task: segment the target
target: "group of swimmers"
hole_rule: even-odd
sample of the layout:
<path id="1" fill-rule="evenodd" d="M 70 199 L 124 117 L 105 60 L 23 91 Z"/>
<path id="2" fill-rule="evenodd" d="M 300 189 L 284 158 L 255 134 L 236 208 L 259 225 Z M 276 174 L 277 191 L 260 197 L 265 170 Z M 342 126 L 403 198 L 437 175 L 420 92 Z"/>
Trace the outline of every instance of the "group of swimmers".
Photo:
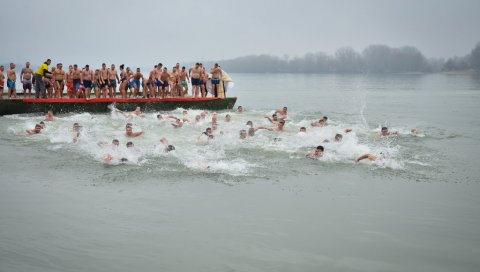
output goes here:
<path id="1" fill-rule="evenodd" d="M 262 130 L 281 132 L 285 131 L 285 125 L 288 118 L 288 108 L 284 107 L 275 111 L 272 115 L 264 116 L 273 126 L 254 126 L 252 121 L 246 122 L 246 129 L 239 130 L 239 139 L 244 140 L 251 137 L 254 137 L 257 131 Z M 211 120 L 208 127 L 197 137 L 197 144 L 202 145 L 208 144 L 215 139 L 215 134 L 223 135 L 223 131 L 218 131 L 218 116 L 216 112 L 203 111 L 196 115 L 193 123 L 202 123 L 206 120 Z M 188 111 L 184 110 L 181 116 L 176 116 L 172 114 L 156 114 L 158 120 L 166 122 L 171 119 L 171 126 L 176 129 L 182 128 L 184 124 L 191 122 L 188 116 Z M 27 129 L 26 133 L 30 135 L 39 134 L 45 126 L 45 121 L 55 121 L 57 119 L 50 110 L 46 115 L 44 120 L 31 129 Z M 125 136 L 129 138 L 135 138 L 144 135 L 144 131 L 134 131 L 132 123 L 128 122 L 125 126 Z M 324 145 L 318 145 L 304 156 L 308 158 L 319 158 L 324 155 L 325 149 Z M 366 159 L 373 161 L 384 157 L 384 154 L 365 153 L 354 159 L 358 162 Z M 133 117 L 145 117 L 145 115 L 138 106 L 135 110 L 128 112 L 117 110 L 115 112 L 123 114 L 126 118 Z M 327 126 L 328 117 L 324 116 L 321 118 L 314 120 L 310 123 L 311 127 L 322 127 Z M 81 127 L 78 123 L 74 123 L 72 128 L 73 138 L 72 142 L 77 142 L 81 135 Z M 332 139 L 333 142 L 342 142 L 343 134 L 352 132 L 352 128 L 347 128 L 334 135 Z M 166 138 L 162 137 L 159 141 L 166 153 L 176 149 L 170 144 Z M 398 135 L 400 131 L 391 131 L 386 127 L 382 127 L 380 132 L 378 132 L 378 136 Z M 115 157 L 110 154 L 105 154 L 104 159 L 105 162 L 111 162 Z M 224 122 L 228 123 L 232 121 L 232 115 L 227 113 L 224 118 Z M 112 139 L 112 147 L 119 147 L 119 139 Z M 308 128 L 300 126 L 299 133 L 306 133 Z M 238 106 L 236 113 L 241 114 L 244 110 L 242 106 Z M 133 142 L 127 142 L 127 149 L 134 147 Z M 278 142 L 282 141 L 282 137 L 275 137 L 274 142 Z M 417 134 L 417 129 L 412 129 L 411 134 Z M 99 142 L 99 146 L 104 146 L 109 143 Z M 126 158 L 118 158 L 119 161 L 126 161 Z M 328 143 L 331 141 L 327 139 L 322 143 Z"/>
<path id="2" fill-rule="evenodd" d="M 200 62 L 187 70 L 178 63 L 169 70 L 160 62 L 149 71 L 148 75 L 144 75 L 138 67 L 135 71 L 121 64 L 118 73 L 114 63 L 108 68 L 104 62 L 99 69 L 91 69 L 88 64 L 81 68 L 76 64 L 68 66 L 68 71 L 64 71 L 63 64 L 59 63 L 50 69 L 51 60 L 47 59 L 35 72 L 27 61 L 18 78 L 23 85 L 23 98 L 32 98 L 32 89 L 35 89 L 35 98 L 64 98 L 64 89 L 67 88 L 67 98 L 115 98 L 117 94 L 117 86 L 122 98 L 142 97 L 147 98 L 183 97 L 189 95 L 188 85 L 191 81 L 192 89 L 191 97 L 208 97 L 207 83 L 210 79 L 212 86 L 212 97 L 224 97 L 224 92 L 219 92 L 222 76 L 222 70 L 217 63 L 208 71 Z M 11 62 L 7 72 L 7 98 L 17 98 L 16 84 L 17 80 L 16 65 Z M 0 64 L 0 99 L 3 99 L 5 85 L 4 66 Z"/>

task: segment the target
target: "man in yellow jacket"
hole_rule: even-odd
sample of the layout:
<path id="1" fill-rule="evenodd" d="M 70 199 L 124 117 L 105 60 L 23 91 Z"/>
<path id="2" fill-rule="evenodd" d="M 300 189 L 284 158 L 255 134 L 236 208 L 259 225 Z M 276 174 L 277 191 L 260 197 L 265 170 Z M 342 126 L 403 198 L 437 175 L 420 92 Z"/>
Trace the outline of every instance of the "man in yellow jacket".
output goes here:
<path id="1" fill-rule="evenodd" d="M 45 62 L 40 65 L 36 72 L 35 77 L 35 94 L 36 98 L 46 98 L 46 89 L 44 81 L 44 77 L 49 77 L 52 75 L 51 74 L 48 69 L 49 69 L 49 65 L 51 64 L 51 60 L 47 59 Z"/>

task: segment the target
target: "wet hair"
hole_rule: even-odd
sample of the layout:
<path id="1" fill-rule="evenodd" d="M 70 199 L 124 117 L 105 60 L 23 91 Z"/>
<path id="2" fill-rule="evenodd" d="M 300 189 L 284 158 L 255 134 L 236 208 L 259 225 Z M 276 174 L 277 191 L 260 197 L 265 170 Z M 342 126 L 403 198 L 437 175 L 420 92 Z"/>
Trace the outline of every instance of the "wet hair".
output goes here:
<path id="1" fill-rule="evenodd" d="M 305 130 L 306 132 L 306 127 L 301 127 L 300 130 Z"/>
<path id="2" fill-rule="evenodd" d="M 126 158 L 122 158 L 121 157 L 120 162 L 126 162 L 129 160 Z"/>
<path id="3" fill-rule="evenodd" d="M 253 125 L 252 121 L 247 121 L 246 125 L 249 126 L 247 125 L 253 126 Z"/>
<path id="4" fill-rule="evenodd" d="M 118 139 L 114 139 L 113 138 L 112 143 L 119 143 L 119 140 Z"/>
<path id="5" fill-rule="evenodd" d="M 382 127 L 381 130 L 383 131 L 384 130 L 388 130 L 388 128 L 386 127 Z"/>
<path id="6" fill-rule="evenodd" d="M 124 64 L 121 64 L 120 67 L 120 69 L 124 69 Z"/>
<path id="7" fill-rule="evenodd" d="M 248 131 L 241 129 L 243 130 L 240 130 L 239 134 L 240 132 L 240 136 L 242 134 L 246 134 L 247 132 Z"/>
<path id="8" fill-rule="evenodd" d="M 41 121 L 40 124 L 45 124 L 44 121 Z"/>
<path id="9" fill-rule="evenodd" d="M 320 145 L 316 147 L 316 149 L 322 151 L 323 152 L 324 151 L 324 147 Z"/>
<path id="10" fill-rule="evenodd" d="M 161 114 L 157 114 L 157 119 L 162 119 L 162 118 Z"/>
<path id="11" fill-rule="evenodd" d="M 337 141 L 341 141 L 343 137 L 343 135 L 337 133 L 335 136 L 335 140 Z"/>
<path id="12" fill-rule="evenodd" d="M 41 128 L 43 127 L 39 124 L 37 124 L 36 123 L 35 128 Z"/>
<path id="13" fill-rule="evenodd" d="M 126 126 L 126 128 L 132 128 L 133 124 L 132 126 L 132 123 L 127 123 Z"/>
<path id="14" fill-rule="evenodd" d="M 133 142 L 130 141 L 126 143 L 126 147 L 130 147 L 134 145 Z"/>
<path id="15" fill-rule="evenodd" d="M 326 120 L 327 122 L 328 118 L 327 116 L 323 116 L 322 118 L 325 122 Z"/>
<path id="16" fill-rule="evenodd" d="M 175 148 L 173 145 L 168 145 L 165 149 L 166 152 L 169 152 L 176 149 Z"/>
<path id="17" fill-rule="evenodd" d="M 164 65 L 162 63 L 158 63 L 158 65 L 156 66 L 162 67 Z"/>
<path id="18" fill-rule="evenodd" d="M 284 120 L 280 120 L 279 123 L 281 124 L 285 124 L 285 121 Z"/>

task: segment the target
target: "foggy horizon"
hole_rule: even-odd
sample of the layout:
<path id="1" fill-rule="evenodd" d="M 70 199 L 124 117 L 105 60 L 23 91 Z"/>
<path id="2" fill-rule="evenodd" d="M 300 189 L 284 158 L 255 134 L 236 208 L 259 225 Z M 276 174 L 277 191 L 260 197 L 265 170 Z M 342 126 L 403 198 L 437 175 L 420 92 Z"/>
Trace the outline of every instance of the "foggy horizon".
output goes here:
<path id="1" fill-rule="evenodd" d="M 161 61 L 168 66 L 177 62 L 186 63 L 228 60 L 240 57 L 264 54 L 281 57 L 299 57 L 309 53 L 322 52 L 332 56 L 339 48 L 350 47 L 359 53 L 370 45 L 386 45 L 391 47 L 414 46 L 428 58 L 447 58 L 467 55 L 480 40 L 476 26 L 480 25 L 480 17 L 477 13 L 480 8 L 480 2 L 468 0 L 460 1 L 438 2 L 430 0 L 397 2 L 374 0 L 358 2 L 354 1 L 318 1 L 304 0 L 281 3 L 270 1 L 255 2 L 250 0 L 239 3 L 224 3 L 216 8 L 214 4 L 191 1 L 159 3 L 149 0 L 142 1 L 133 5 L 126 0 L 116 1 L 111 0 L 96 2 L 90 0 L 66 3 L 56 0 L 40 2 L 22 1 L 3 3 L 10 12 L 0 18 L 1 25 L 5 26 L 4 35 L 9 38 L 0 52 L 0 62 L 24 62 L 39 63 L 50 57 L 55 62 L 98 65 L 102 63 L 127 63 L 131 66 L 150 66 Z"/>

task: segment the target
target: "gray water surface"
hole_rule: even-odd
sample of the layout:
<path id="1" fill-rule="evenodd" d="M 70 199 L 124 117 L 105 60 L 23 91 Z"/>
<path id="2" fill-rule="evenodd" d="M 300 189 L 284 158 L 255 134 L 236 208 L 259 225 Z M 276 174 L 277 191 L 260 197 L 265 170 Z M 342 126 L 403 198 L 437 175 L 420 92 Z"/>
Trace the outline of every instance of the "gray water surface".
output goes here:
<path id="1" fill-rule="evenodd" d="M 468 75 L 270 75 L 234 74 L 236 89 L 231 94 L 239 97 L 238 104 L 248 109 L 243 115 L 232 113 L 234 123 L 227 125 L 222 119 L 226 112 L 218 112 L 222 132 L 214 143 L 204 146 L 195 144 L 197 136 L 210 124 L 189 125 L 177 130 L 154 119 L 155 113 L 147 113 L 146 118 L 134 118 L 135 129 L 145 129 L 145 137 L 134 139 L 138 152 L 128 164 L 104 164 L 102 158 L 106 150 L 99 148 L 96 141 L 119 138 L 123 146 L 128 139 L 121 135 L 126 120 L 117 114 L 62 114 L 56 123 L 48 123 L 44 134 L 31 137 L 23 132 L 43 118 L 37 115 L 0 116 L 0 271 L 480 271 L 480 239 L 480 172 L 477 161 L 480 144 L 479 129 L 480 77 Z M 237 133 L 248 119 L 259 125 L 269 125 L 263 116 L 282 106 L 289 106 L 290 116 L 284 133 L 260 132 L 252 139 L 240 141 Z M 354 128 L 354 134 L 345 134 L 342 144 L 325 143 L 326 156 L 318 160 L 305 159 L 303 155 L 319 142 L 346 127 Z M 386 150 L 391 156 L 381 163 L 354 163 L 353 158 L 363 151 L 375 152 Z M 174 153 L 165 154 L 154 147 L 163 135 L 178 148 Z M 80 122 L 85 130 L 79 143 L 72 143 L 69 129 L 73 122 Z M 323 129 L 308 127 L 310 120 L 329 115 L 329 125 Z M 374 134 L 384 125 L 401 132 L 400 136 L 378 137 Z M 298 135 L 297 129 L 307 125 L 307 135 Z M 419 135 L 408 134 L 411 127 L 419 128 Z M 279 144 L 272 141 L 278 135 L 284 139 Z M 188 111 L 192 118 L 198 112 Z"/>

